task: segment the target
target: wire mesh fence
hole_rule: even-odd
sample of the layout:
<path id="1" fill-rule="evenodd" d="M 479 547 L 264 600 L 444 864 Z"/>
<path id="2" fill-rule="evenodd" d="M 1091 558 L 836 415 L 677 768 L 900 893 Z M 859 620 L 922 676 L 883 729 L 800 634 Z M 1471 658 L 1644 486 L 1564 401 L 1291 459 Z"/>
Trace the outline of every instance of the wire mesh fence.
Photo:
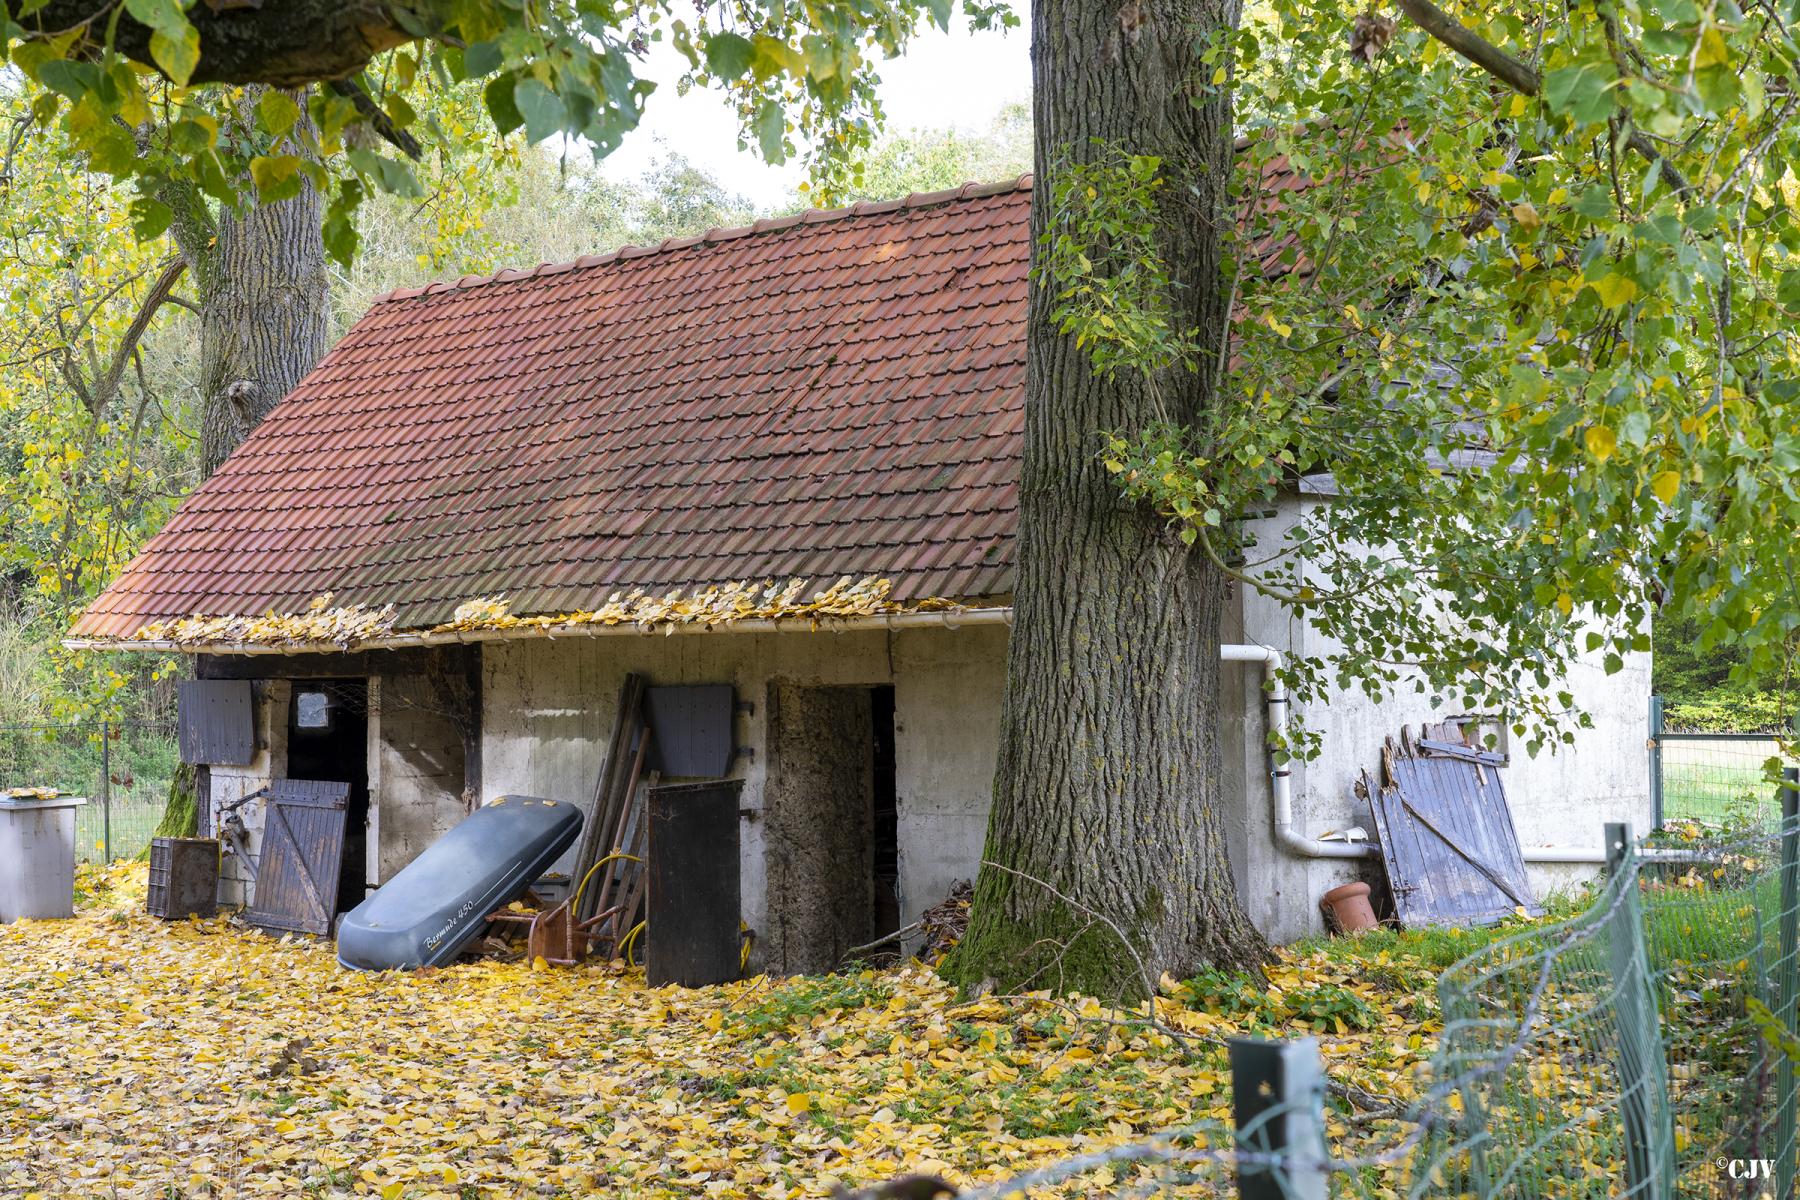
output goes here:
<path id="1" fill-rule="evenodd" d="M 147 845 L 162 815 L 179 757 L 175 722 L 140 721 L 0 726 L 0 792 L 15 788 L 51 788 L 88 799 L 76 813 L 76 851 L 80 860 L 98 862 L 137 856 Z"/>
<path id="2" fill-rule="evenodd" d="M 1790 803 L 1783 819 L 1723 836 L 1686 828 L 1634 843 L 1622 825 L 1607 828 L 1614 858 L 1590 905 L 1570 921 L 1533 927 L 1485 947 L 1446 971 L 1438 984 L 1444 1025 L 1439 1049 L 1397 1136 L 1376 1147 L 1349 1136 L 1313 1054 L 1270 1065 L 1232 1054 L 1236 1125 L 1214 1121 L 1072 1159 L 984 1188 L 979 1196 L 1239 1196 L 1249 1200 L 1498 1198 L 1763 1198 L 1796 1200 L 1796 1065 L 1800 1058 L 1800 820 Z M 1289 1055 L 1304 1043 L 1276 1043 Z"/>
<path id="3" fill-rule="evenodd" d="M 1656 826 L 1672 821 L 1693 822 L 1722 827 L 1747 827 L 1778 821 L 1782 810 L 1780 772 L 1795 763 L 1784 757 L 1779 741 L 1767 732 L 1701 732 L 1666 728 L 1661 697 L 1651 701 L 1649 739 L 1650 781 Z"/>

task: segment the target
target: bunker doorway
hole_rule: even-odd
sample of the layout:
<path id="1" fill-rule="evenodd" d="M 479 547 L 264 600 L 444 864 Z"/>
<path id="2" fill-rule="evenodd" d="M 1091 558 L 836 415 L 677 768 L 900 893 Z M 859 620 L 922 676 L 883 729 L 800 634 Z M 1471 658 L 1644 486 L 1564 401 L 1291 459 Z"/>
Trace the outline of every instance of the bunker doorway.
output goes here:
<path id="1" fill-rule="evenodd" d="M 287 778 L 347 782 L 349 790 L 336 910 L 343 913 L 361 903 L 366 893 L 370 794 L 368 769 L 369 735 L 366 679 L 295 680 L 289 709 Z"/>
<path id="2" fill-rule="evenodd" d="M 766 926 L 763 937 L 766 970 L 776 974 L 815 973 L 834 969 L 848 951 L 898 927 L 897 805 L 894 769 L 894 703 L 892 686 L 808 686 L 778 682 L 770 684 L 768 765 L 765 786 Z"/>

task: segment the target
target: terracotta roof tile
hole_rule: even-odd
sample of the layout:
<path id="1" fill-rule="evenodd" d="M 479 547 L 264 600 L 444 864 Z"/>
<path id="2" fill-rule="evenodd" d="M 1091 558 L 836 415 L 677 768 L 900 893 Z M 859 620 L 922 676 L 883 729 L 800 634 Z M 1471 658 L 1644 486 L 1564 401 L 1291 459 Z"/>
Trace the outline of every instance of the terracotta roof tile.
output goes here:
<path id="1" fill-rule="evenodd" d="M 595 608 L 617 589 L 663 590 L 739 580 L 886 575 L 900 598 L 1000 596 L 1011 591 L 1023 409 L 1030 195 L 1029 178 L 814 213 L 548 265 L 398 290 L 380 299 L 76 622 L 75 637 L 124 637 L 160 619 L 297 610 L 328 589 L 338 603 L 395 604 L 402 628 L 438 623 L 475 596 L 510 593 L 517 613 Z"/>

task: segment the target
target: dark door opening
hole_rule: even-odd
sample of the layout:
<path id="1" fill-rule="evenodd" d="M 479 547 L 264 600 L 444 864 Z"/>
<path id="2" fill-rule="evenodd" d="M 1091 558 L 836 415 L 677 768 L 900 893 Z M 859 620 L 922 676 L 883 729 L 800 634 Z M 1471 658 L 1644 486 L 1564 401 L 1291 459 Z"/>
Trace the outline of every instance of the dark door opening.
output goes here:
<path id="1" fill-rule="evenodd" d="M 359 904 L 366 895 L 369 802 L 367 688 L 366 680 L 295 681 L 289 710 L 287 778 L 336 781 L 350 784 L 336 911 L 345 912 Z"/>
<path id="2" fill-rule="evenodd" d="M 895 762 L 895 688 L 888 685 L 870 688 L 871 743 L 873 763 L 871 788 L 873 899 L 871 938 L 889 935 L 901 927 L 898 891 L 898 816 Z"/>

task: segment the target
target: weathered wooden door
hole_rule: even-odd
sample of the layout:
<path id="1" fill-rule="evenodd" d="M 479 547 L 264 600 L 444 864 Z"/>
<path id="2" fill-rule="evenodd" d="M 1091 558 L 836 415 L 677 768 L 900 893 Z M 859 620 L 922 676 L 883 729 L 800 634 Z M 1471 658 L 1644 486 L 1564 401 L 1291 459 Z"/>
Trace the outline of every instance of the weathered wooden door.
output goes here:
<path id="1" fill-rule="evenodd" d="M 1395 915 L 1404 928 L 1441 924 L 1487 924 L 1522 909 L 1534 916 L 1542 911 L 1533 898 L 1499 770 L 1493 766 L 1453 756 L 1414 757 L 1389 750 L 1384 764 L 1389 780 L 1370 800 L 1395 903 Z"/>
<path id="2" fill-rule="evenodd" d="M 336 911 L 350 786 L 347 782 L 281 779 L 274 782 L 264 803 L 263 837 L 255 881 L 254 902 L 245 918 L 252 924 L 270 931 L 293 931 L 329 935 Z"/>

